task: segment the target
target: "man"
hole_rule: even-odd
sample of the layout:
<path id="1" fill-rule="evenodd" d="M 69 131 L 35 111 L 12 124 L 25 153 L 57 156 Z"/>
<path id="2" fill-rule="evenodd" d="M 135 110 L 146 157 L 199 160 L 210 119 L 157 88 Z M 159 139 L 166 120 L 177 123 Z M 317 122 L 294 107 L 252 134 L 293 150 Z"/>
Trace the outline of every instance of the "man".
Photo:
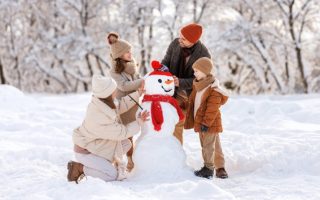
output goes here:
<path id="1" fill-rule="evenodd" d="M 176 98 L 185 114 L 188 101 L 188 97 L 191 93 L 192 89 L 192 85 L 194 77 L 194 72 L 192 68 L 193 63 L 201 57 L 205 57 L 212 58 L 207 48 L 201 43 L 200 38 L 202 34 L 202 26 L 198 24 L 192 23 L 181 28 L 180 32 L 179 37 L 172 41 L 168 48 L 165 56 L 161 63 L 167 66 L 169 70 L 174 76 L 174 80 L 176 88 L 174 97 Z M 221 147 L 219 138 L 218 137 L 215 153 L 215 163 L 219 162 L 219 165 L 224 165 L 224 156 Z M 183 133 L 184 121 L 180 121 L 176 126 L 174 133 L 174 135 L 183 145 Z M 224 168 L 216 169 L 216 176 L 219 178 L 225 178 L 228 176 L 227 173 Z"/>

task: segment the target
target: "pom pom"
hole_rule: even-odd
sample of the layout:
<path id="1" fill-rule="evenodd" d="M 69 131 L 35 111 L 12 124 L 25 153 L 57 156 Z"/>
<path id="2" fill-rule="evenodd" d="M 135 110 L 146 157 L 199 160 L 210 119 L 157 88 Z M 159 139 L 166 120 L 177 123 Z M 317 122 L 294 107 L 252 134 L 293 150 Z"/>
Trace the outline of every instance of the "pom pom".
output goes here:
<path id="1" fill-rule="evenodd" d="M 162 66 L 162 64 L 158 61 L 154 60 L 151 62 L 151 66 L 152 66 L 154 70 L 159 70 Z"/>
<path id="2" fill-rule="evenodd" d="M 117 33 L 113 32 L 112 32 L 108 34 L 107 38 L 109 45 L 111 45 L 117 42 L 119 38 L 119 35 Z"/>

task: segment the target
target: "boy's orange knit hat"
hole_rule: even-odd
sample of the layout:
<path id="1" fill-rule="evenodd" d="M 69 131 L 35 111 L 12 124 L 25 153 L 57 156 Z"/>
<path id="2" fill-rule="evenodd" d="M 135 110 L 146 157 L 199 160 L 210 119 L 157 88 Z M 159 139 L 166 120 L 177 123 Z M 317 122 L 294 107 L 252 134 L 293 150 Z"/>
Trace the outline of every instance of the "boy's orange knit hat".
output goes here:
<path id="1" fill-rule="evenodd" d="M 187 25 L 182 28 L 181 30 L 181 34 L 190 42 L 194 44 L 195 43 L 199 40 L 202 34 L 202 26 L 198 24 L 194 23 Z"/>

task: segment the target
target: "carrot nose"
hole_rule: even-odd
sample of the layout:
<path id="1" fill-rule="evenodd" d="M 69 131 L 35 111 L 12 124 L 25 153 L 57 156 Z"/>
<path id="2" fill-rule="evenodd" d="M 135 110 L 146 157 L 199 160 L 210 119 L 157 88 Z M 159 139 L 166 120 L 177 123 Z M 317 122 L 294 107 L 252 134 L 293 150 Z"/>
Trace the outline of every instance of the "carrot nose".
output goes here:
<path id="1" fill-rule="evenodd" d="M 169 85 L 170 84 L 175 80 L 168 80 L 164 82 Z"/>

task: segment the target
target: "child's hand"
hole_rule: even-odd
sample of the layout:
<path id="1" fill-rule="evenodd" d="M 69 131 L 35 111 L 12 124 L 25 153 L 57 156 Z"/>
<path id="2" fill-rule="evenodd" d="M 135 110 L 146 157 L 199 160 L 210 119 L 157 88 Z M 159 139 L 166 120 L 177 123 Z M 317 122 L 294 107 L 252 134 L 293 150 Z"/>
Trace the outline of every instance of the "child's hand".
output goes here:
<path id="1" fill-rule="evenodd" d="M 141 97 L 145 92 L 144 88 L 145 84 L 145 81 L 143 80 L 140 87 L 139 86 L 138 92 Z"/>
<path id="2" fill-rule="evenodd" d="M 138 118 L 139 118 L 144 122 L 149 120 L 149 118 L 148 118 L 150 115 L 148 111 L 144 110 L 145 111 L 140 112 L 138 116 Z"/>
<path id="3" fill-rule="evenodd" d="M 207 132 L 209 128 L 205 125 L 201 125 L 201 132 Z"/>

